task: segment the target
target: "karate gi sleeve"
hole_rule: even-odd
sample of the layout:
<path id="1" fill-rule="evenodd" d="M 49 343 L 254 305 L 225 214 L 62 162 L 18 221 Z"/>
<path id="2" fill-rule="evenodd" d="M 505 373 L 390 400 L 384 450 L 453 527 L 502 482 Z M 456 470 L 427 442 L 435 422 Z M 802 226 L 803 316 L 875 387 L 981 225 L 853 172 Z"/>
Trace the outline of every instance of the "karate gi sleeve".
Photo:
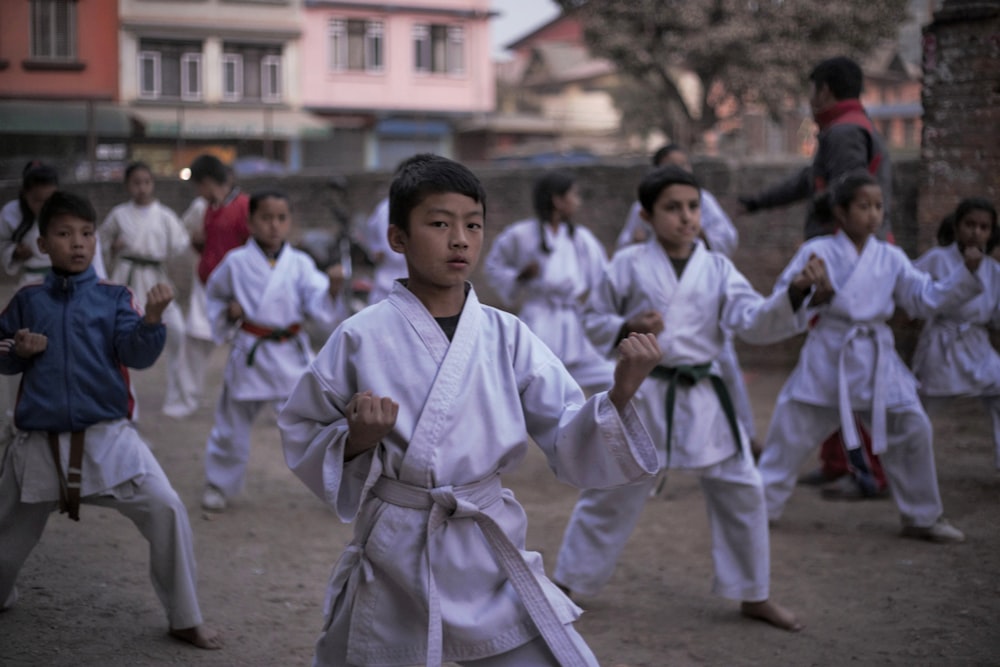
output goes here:
<path id="1" fill-rule="evenodd" d="M 701 200 L 701 210 L 702 228 L 711 250 L 718 252 L 731 258 L 738 245 L 739 237 L 738 232 L 732 221 L 712 194 L 702 189 Z"/>
<path id="2" fill-rule="evenodd" d="M 974 275 L 963 263 L 958 264 L 946 275 L 939 280 L 915 267 L 899 248 L 893 248 L 892 259 L 898 266 L 893 294 L 896 304 L 904 309 L 911 318 L 928 319 L 945 308 L 962 304 L 983 292 L 984 287 L 978 275 Z"/>
<path id="3" fill-rule="evenodd" d="M 116 239 L 119 233 L 119 226 L 117 218 L 118 207 L 116 206 L 109 213 L 98 229 L 97 239 L 98 241 L 98 249 L 95 253 L 94 260 L 101 256 L 102 262 L 105 266 L 113 266 L 114 254 L 113 248 Z"/>
<path id="4" fill-rule="evenodd" d="M 621 416 L 604 391 L 585 401 L 582 391 L 560 362 L 538 338 L 522 325 L 519 340 L 516 366 L 529 368 L 521 393 L 521 402 L 529 434 L 542 450 L 557 478 L 564 482 L 580 488 L 608 488 L 634 482 L 654 474 L 658 469 L 656 448 L 630 402 Z"/>
<path id="5" fill-rule="evenodd" d="M 344 410 L 354 392 L 349 390 L 344 381 L 352 376 L 345 336 L 338 329 L 299 380 L 277 416 L 286 464 L 308 489 L 335 510 L 341 521 L 349 522 L 354 519 L 368 489 L 381 473 L 381 462 L 377 455 L 378 446 L 348 461 L 344 461 L 348 425 Z"/>
<path id="6" fill-rule="evenodd" d="M 19 329 L 24 328 L 23 307 L 23 300 L 16 295 L 0 315 L 0 374 L 9 375 L 14 375 L 24 372 L 30 365 L 33 360 L 20 357 L 12 350 L 14 336 Z"/>
<path id="7" fill-rule="evenodd" d="M 19 225 L 21 218 L 18 200 L 13 200 L 4 206 L 0 212 L 0 263 L 7 274 L 16 277 L 24 263 L 14 259 L 14 255 L 17 245 L 13 239 L 13 234 Z"/>
<path id="8" fill-rule="evenodd" d="M 213 340 L 218 344 L 223 344 L 233 335 L 236 329 L 235 323 L 229 321 L 227 314 L 230 301 L 236 297 L 233 282 L 232 264 L 225 259 L 213 270 L 209 277 L 205 288 L 206 300 L 206 309 L 212 332 Z"/>
<path id="9" fill-rule="evenodd" d="M 624 291 L 627 286 L 628 275 L 622 262 L 614 261 L 606 267 L 600 280 L 591 291 L 588 299 L 581 313 L 581 323 L 586 334 L 592 345 L 600 352 L 608 356 L 612 354 L 619 341 L 620 334 L 627 319 L 623 316 L 624 302 Z"/>
<path id="10" fill-rule="evenodd" d="M 488 284 L 505 306 L 509 308 L 515 305 L 523 285 L 517 279 L 518 274 L 529 261 L 519 250 L 515 227 L 511 226 L 500 233 L 493 242 L 484 262 L 484 275 Z"/>
<path id="11" fill-rule="evenodd" d="M 635 237 L 637 230 L 646 228 L 647 238 L 651 231 L 647 224 L 640 216 L 641 204 L 637 201 L 631 206 L 624 225 L 616 240 L 616 248 L 619 249 L 636 243 Z"/>
<path id="12" fill-rule="evenodd" d="M 137 307 L 132 293 L 128 288 L 122 287 L 117 293 L 116 310 L 115 337 L 114 344 L 117 357 L 127 367 L 139 369 L 147 368 L 153 365 L 163 350 L 166 339 L 166 326 L 162 323 L 152 325 L 145 323 Z"/>
<path id="13" fill-rule="evenodd" d="M 162 204 L 163 222 L 167 232 L 167 240 L 166 257 L 175 257 L 185 254 L 190 246 L 191 241 L 189 232 L 173 210 Z"/>
<path id="14" fill-rule="evenodd" d="M 733 332 L 746 342 L 761 345 L 778 342 L 804 330 L 806 322 L 793 308 L 787 293 L 787 289 L 775 291 L 766 299 L 757 292 L 745 277 L 727 260 L 723 286 L 724 294 L 721 322 L 723 328 Z"/>
<path id="15" fill-rule="evenodd" d="M 306 315 L 320 327 L 327 336 L 344 320 L 350 315 L 342 294 L 335 297 L 329 293 L 329 276 L 316 268 L 315 264 L 311 258 L 303 257 L 304 262 L 301 301 L 305 305 Z"/>

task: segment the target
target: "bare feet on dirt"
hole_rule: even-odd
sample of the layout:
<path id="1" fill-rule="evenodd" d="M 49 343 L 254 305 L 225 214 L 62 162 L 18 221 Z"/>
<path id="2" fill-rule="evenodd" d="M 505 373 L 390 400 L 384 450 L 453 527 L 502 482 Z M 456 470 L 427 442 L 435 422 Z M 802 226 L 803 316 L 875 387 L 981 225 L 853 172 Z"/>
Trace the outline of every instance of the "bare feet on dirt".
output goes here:
<path id="1" fill-rule="evenodd" d="M 741 603 L 741 612 L 744 616 L 766 622 L 779 628 L 792 632 L 797 632 L 805 628 L 791 611 L 769 600 L 757 602 L 751 602 L 745 601 Z"/>
<path id="2" fill-rule="evenodd" d="M 198 648 L 210 650 L 222 649 L 223 643 L 217 632 L 208 628 L 204 625 L 181 629 L 169 629 L 169 635 L 174 638 L 191 644 Z"/>

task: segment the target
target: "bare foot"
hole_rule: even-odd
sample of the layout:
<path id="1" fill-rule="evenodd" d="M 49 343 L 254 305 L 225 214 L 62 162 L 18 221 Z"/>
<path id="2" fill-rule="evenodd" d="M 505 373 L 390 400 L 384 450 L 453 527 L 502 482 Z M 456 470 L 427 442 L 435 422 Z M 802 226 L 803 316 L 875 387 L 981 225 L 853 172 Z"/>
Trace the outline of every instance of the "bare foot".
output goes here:
<path id="1" fill-rule="evenodd" d="M 782 629 L 793 632 L 797 632 L 803 629 L 804 625 L 800 623 L 792 612 L 769 600 L 757 602 L 742 601 L 741 606 L 741 613 L 747 617 L 764 621 Z"/>
<path id="2" fill-rule="evenodd" d="M 172 637 L 181 641 L 187 642 L 201 649 L 216 650 L 222 648 L 223 643 L 217 632 L 210 629 L 203 625 L 181 629 L 170 629 L 168 634 Z"/>

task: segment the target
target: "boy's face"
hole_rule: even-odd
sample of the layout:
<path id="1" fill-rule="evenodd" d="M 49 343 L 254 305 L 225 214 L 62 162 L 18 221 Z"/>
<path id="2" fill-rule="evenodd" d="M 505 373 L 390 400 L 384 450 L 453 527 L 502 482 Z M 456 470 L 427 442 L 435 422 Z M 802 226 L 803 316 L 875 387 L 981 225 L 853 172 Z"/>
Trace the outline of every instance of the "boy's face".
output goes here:
<path id="1" fill-rule="evenodd" d="M 835 104 L 837 100 L 833 95 L 829 88 L 828 84 L 824 83 L 818 84 L 813 81 L 811 94 L 809 102 L 814 116 L 824 111 Z"/>
<path id="2" fill-rule="evenodd" d="M 863 246 L 868 237 L 875 233 L 881 226 L 884 216 L 882 192 L 880 186 L 872 184 L 860 187 L 850 202 L 846 210 L 840 207 L 835 207 L 835 214 L 844 232 L 859 248 Z"/>
<path id="3" fill-rule="evenodd" d="M 687 256 L 695 240 L 701 232 L 700 213 L 700 193 L 697 188 L 686 184 L 672 184 L 663 189 L 655 201 L 652 211 L 640 210 L 640 216 L 651 224 L 660 243 L 669 255 Z"/>
<path id="4" fill-rule="evenodd" d="M 964 215 L 957 225 L 957 240 L 960 248 L 974 247 L 986 252 L 986 247 L 990 238 L 993 226 L 993 220 L 990 212 L 980 209 L 972 209 Z"/>
<path id="5" fill-rule="evenodd" d="M 464 285 L 479 259 L 484 237 L 484 214 L 482 204 L 465 195 L 451 192 L 430 194 L 409 213 L 409 230 L 405 232 L 395 225 L 389 226 L 389 241 L 392 249 L 405 255 L 409 273 L 408 289 L 417 294 L 432 292 L 436 293 L 456 289 L 464 291 Z"/>
<path id="6" fill-rule="evenodd" d="M 256 209 L 249 219 L 249 229 L 255 240 L 266 253 L 274 254 L 279 251 L 290 233 L 292 222 L 289 206 L 285 199 L 274 197 L 267 197 L 258 202 Z"/>
<path id="7" fill-rule="evenodd" d="M 127 183 L 127 188 L 132 201 L 140 205 L 147 205 L 152 202 L 153 198 L 154 183 L 152 175 L 149 171 L 140 168 L 135 170 L 129 177 Z"/>
<path id="8" fill-rule="evenodd" d="M 57 215 L 50 221 L 45 234 L 38 238 L 38 246 L 41 252 L 49 255 L 53 268 L 68 273 L 79 273 L 86 270 L 91 264 L 96 248 L 96 224 L 89 222 L 69 214 Z"/>

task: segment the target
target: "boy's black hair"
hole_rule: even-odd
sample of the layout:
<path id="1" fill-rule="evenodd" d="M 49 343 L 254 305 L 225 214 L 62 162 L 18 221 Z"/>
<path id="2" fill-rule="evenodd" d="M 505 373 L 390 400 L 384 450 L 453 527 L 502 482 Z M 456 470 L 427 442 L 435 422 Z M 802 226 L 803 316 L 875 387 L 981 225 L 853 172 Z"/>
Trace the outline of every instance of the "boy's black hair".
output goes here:
<path id="1" fill-rule="evenodd" d="M 990 200 L 980 197 L 969 197 L 961 200 L 955 210 L 943 219 L 937 233 L 937 239 L 940 245 L 949 245 L 955 241 L 957 234 L 957 227 L 966 215 L 974 211 L 983 211 L 989 213 L 991 217 L 991 231 L 986 246 L 986 254 L 991 253 L 1000 243 L 1000 225 L 998 225 L 998 216 L 996 208 Z"/>
<path id="2" fill-rule="evenodd" d="M 27 191 L 39 186 L 59 186 L 59 177 L 56 169 L 36 159 L 27 163 L 22 171 L 22 185 L 18 195 L 19 208 L 22 219 L 12 234 L 12 241 L 19 244 L 35 222 L 35 215 L 28 204 L 26 196 Z"/>
<path id="3" fill-rule="evenodd" d="M 874 185 L 880 187 L 878 180 L 868 170 L 858 169 L 843 174 L 835 180 L 827 192 L 831 211 L 835 206 L 847 210 L 857 193 L 862 187 Z"/>
<path id="4" fill-rule="evenodd" d="M 565 195 L 575 183 L 575 178 L 570 172 L 555 170 L 546 173 L 534 182 L 532 198 L 533 206 L 539 226 L 540 238 L 540 249 L 545 254 L 551 253 L 545 238 L 545 228 L 551 221 L 554 210 L 553 197 Z M 571 220 L 567 220 L 568 234 L 573 238 L 575 231 L 575 227 Z"/>
<path id="5" fill-rule="evenodd" d="M 667 187 L 678 184 L 692 186 L 701 192 L 701 187 L 696 177 L 690 172 L 676 165 L 666 165 L 652 171 L 643 178 L 637 189 L 638 199 L 643 209 L 648 213 L 652 212 L 655 204 L 660 195 Z"/>
<path id="6" fill-rule="evenodd" d="M 455 193 L 467 196 L 482 205 L 484 216 L 486 209 L 486 193 L 479 179 L 465 166 L 455 161 L 431 153 L 421 153 L 404 160 L 398 167 L 389 189 L 389 222 L 405 232 L 409 232 L 409 214 L 429 195 L 434 194 Z"/>
<path id="7" fill-rule="evenodd" d="M 844 56 L 838 56 L 823 61 L 816 65 L 808 77 L 818 89 L 825 83 L 836 100 L 856 99 L 860 97 L 863 87 L 863 73 L 861 67 L 853 60 Z"/>
<path id="8" fill-rule="evenodd" d="M 672 142 L 661 147 L 653 153 L 651 161 L 653 167 L 659 167 L 661 161 L 674 152 L 683 152 L 683 148 L 678 144 Z"/>
<path id="9" fill-rule="evenodd" d="M 45 236 L 52 220 L 59 216 L 71 216 L 96 225 L 97 216 L 94 207 L 87 198 L 70 192 L 57 190 L 46 201 L 39 212 L 38 223 L 40 235 Z"/>
<path id="10" fill-rule="evenodd" d="M 200 183 L 206 180 L 210 180 L 220 185 L 227 183 L 230 177 L 230 171 L 221 160 L 213 155 L 207 154 L 201 154 L 190 164 L 191 180 L 196 183 Z"/>
<path id="11" fill-rule="evenodd" d="M 152 176 L 152 170 L 148 164 L 142 161 L 132 161 L 127 166 L 124 173 L 124 182 L 127 184 L 132 174 L 139 170 L 143 170 L 147 172 Z"/>
<path id="12" fill-rule="evenodd" d="M 289 209 L 291 209 L 291 203 L 288 195 L 283 191 L 275 189 L 264 189 L 255 191 L 250 195 L 249 204 L 248 215 L 252 216 L 258 208 L 261 202 L 266 199 L 271 198 L 283 200 L 288 204 Z"/>

